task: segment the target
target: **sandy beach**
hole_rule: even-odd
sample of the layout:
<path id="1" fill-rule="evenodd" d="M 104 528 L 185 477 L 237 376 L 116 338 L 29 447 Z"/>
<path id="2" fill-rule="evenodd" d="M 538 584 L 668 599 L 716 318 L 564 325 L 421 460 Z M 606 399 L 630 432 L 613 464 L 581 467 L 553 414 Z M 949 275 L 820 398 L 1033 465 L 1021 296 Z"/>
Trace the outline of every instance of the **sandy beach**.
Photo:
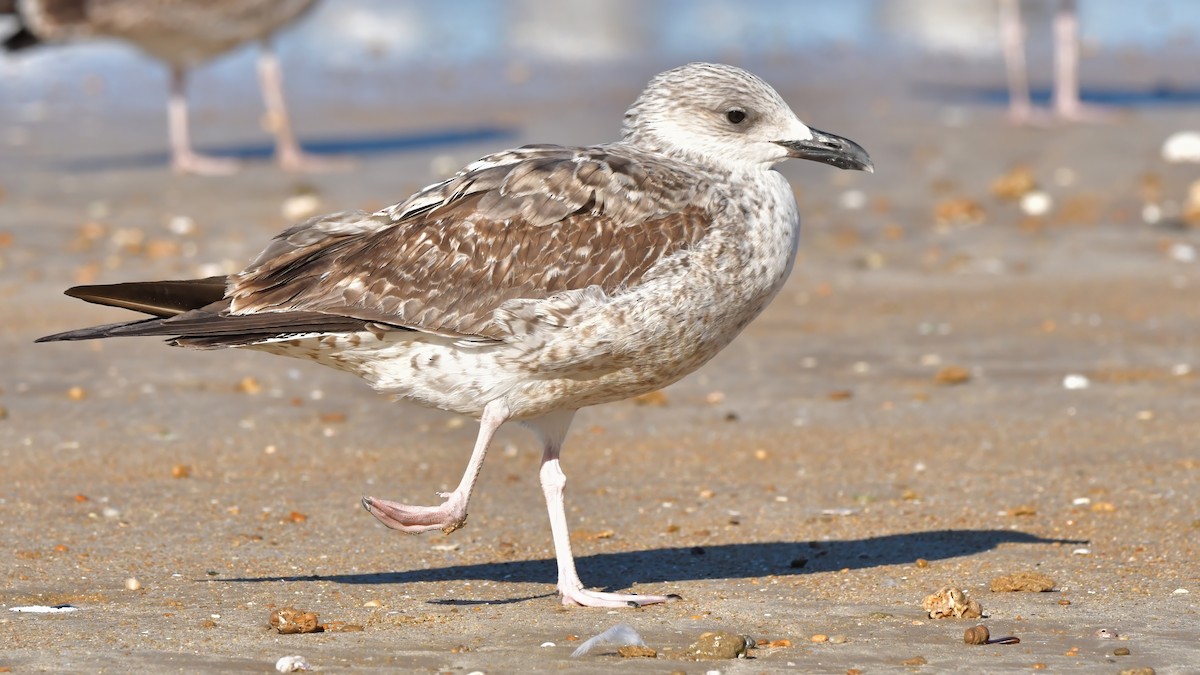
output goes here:
<path id="1" fill-rule="evenodd" d="M 520 427 L 503 428 L 483 472 L 463 531 L 411 537 L 381 528 L 358 504 L 364 493 L 423 504 L 458 481 L 475 435 L 475 422 L 379 397 L 354 378 L 312 364 L 244 351 L 193 352 L 142 339 L 34 345 L 40 335 L 128 317 L 62 296 L 69 285 L 205 275 L 238 270 L 300 212 L 382 208 L 486 152 L 528 142 L 593 143 L 617 137 L 620 115 L 657 64 L 609 70 L 596 90 L 530 106 L 513 99 L 475 106 L 315 107 L 300 114 L 300 136 L 391 142 L 386 151 L 356 153 L 353 172 L 295 177 L 252 157 L 240 175 L 224 178 L 178 177 L 166 170 L 160 111 L 89 109 L 83 122 L 54 108 L 36 122 L 10 117 L 0 172 L 0 639 L 0 672 L 267 672 L 281 656 L 297 654 L 323 672 L 812 672 L 816 673 L 983 672 L 1195 673 L 1200 669 L 1200 420 L 1199 205 L 1188 215 L 1188 189 L 1200 193 L 1200 164 L 1166 164 L 1158 148 L 1176 130 L 1200 127 L 1193 105 L 1121 105 L 1107 124 L 1015 128 L 984 94 L 1004 85 L 996 63 L 956 64 L 912 58 L 901 77 L 853 59 L 806 78 L 783 58 L 742 64 L 766 77 L 811 125 L 855 139 L 871 152 L 877 172 L 870 176 L 793 163 L 781 168 L 795 186 L 805 226 L 796 271 L 776 302 L 711 364 L 656 396 L 582 411 L 564 453 L 568 513 L 582 580 L 593 587 L 680 594 L 682 601 L 627 611 L 561 608 L 554 593 L 555 563 L 537 473 L 537 442 Z M 1137 91 L 1171 62 L 1110 54 L 1091 67 L 1100 88 Z M 622 659 L 610 650 L 571 660 L 578 643 L 620 622 L 632 625 L 659 657 Z M 202 116 L 205 137 L 259 143 L 254 99 Z M 744 660 L 692 661 L 684 653 L 702 632 L 748 634 L 761 644 Z M 982 604 L 982 619 L 930 619 L 921 600 L 950 585 Z M 326 632 L 282 636 L 268 627 L 269 613 L 284 606 L 317 613 Z M 994 578 L 1035 571 L 1054 581 L 1048 592 L 992 592 Z M 964 645 L 962 631 L 978 623 L 1020 644 Z M 520 80 L 545 87 L 578 71 L 566 67 L 531 68 Z M 79 611 L 37 615 L 10 608 L 61 604 Z M 1022 201 L 1031 191 L 1045 194 L 1044 213 Z M 1171 86 L 1200 90 L 1196 77 Z"/>

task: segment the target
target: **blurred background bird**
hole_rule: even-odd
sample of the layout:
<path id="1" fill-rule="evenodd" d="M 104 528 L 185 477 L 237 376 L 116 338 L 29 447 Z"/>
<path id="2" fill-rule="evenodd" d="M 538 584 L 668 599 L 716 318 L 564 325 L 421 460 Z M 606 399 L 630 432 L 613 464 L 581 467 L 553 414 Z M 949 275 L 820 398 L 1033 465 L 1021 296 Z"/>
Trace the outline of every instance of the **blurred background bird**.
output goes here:
<path id="1" fill-rule="evenodd" d="M 170 72 L 170 92 L 168 102 L 168 123 L 172 168 L 175 172 L 208 175 L 228 174 L 238 170 L 236 159 L 197 154 L 191 142 L 186 89 L 188 70 L 252 41 L 261 44 L 258 65 L 260 85 L 267 112 L 267 125 L 275 136 L 275 157 L 282 168 L 289 171 L 340 169 L 346 164 L 336 159 L 314 157 L 305 153 L 296 139 L 284 100 L 281 69 L 270 40 L 276 32 L 300 19 L 316 4 L 316 0 L 75 0 L 0 0 L 0 13 L 17 15 L 18 29 L 3 42 L 7 51 L 19 51 L 45 43 L 61 43 L 94 38 L 116 38 L 130 43 L 167 65 Z"/>

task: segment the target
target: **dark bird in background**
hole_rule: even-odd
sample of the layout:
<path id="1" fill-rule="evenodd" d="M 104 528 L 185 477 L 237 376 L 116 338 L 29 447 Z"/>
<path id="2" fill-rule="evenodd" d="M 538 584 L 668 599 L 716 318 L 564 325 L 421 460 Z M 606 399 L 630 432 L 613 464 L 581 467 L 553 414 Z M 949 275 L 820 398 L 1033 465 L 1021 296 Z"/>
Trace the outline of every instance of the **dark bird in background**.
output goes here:
<path id="1" fill-rule="evenodd" d="M 177 172 L 210 175 L 233 173 L 239 167 L 235 159 L 206 156 L 194 152 L 189 133 L 186 79 L 188 70 L 251 41 L 260 42 L 259 76 L 270 127 L 276 138 L 276 159 L 284 170 L 300 171 L 344 168 L 344 161 L 319 159 L 304 153 L 294 135 L 284 99 L 280 66 L 270 39 L 279 30 L 304 16 L 317 0 L 0 0 L 0 13 L 17 15 L 19 29 L 3 42 L 7 51 L 18 51 L 44 43 L 70 42 L 90 38 L 115 38 L 129 42 L 147 54 L 167 64 L 170 70 L 168 117 L 172 169 Z"/>

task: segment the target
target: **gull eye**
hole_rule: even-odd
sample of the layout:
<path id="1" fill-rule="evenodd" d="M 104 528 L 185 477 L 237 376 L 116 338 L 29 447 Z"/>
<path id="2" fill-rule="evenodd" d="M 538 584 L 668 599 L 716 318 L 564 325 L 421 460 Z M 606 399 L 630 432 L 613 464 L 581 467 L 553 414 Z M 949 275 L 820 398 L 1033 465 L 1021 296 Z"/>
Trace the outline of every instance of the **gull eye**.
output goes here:
<path id="1" fill-rule="evenodd" d="M 732 109 L 727 112 L 725 116 L 728 121 L 733 124 L 740 124 L 748 117 L 744 111 L 737 109 Z"/>

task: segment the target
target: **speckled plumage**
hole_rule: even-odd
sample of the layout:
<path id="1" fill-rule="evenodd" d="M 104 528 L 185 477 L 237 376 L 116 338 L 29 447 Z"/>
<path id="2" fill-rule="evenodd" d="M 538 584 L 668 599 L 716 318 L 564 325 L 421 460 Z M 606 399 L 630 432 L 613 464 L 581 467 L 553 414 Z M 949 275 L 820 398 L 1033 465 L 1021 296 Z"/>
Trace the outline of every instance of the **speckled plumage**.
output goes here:
<path id="1" fill-rule="evenodd" d="M 657 76 L 627 114 L 623 141 L 595 147 L 528 146 L 487 156 L 403 202 L 373 214 L 354 212 L 315 218 L 281 233 L 245 271 L 229 277 L 225 287 L 152 284 L 76 288 L 68 293 L 95 302 L 137 309 L 162 318 L 59 334 L 47 340 L 136 335 L 170 335 L 174 344 L 204 348 L 239 346 L 307 359 L 357 374 L 383 393 L 482 419 L 480 435 L 464 480 L 440 507 L 416 507 L 365 497 L 366 508 L 387 526 L 410 532 L 457 529 L 465 523 L 466 504 L 493 432 L 508 419 L 526 422 L 546 445 L 542 474 L 560 568 L 559 587 L 564 603 L 604 606 L 665 601 L 665 597 L 587 592 L 577 578 L 567 537 L 558 454 L 572 416 L 581 407 L 619 400 L 661 388 L 695 370 L 726 346 L 775 297 L 793 267 L 800 223 L 791 187 L 771 166 L 790 156 L 870 170 L 869 158 L 855 143 L 805 127 L 771 88 L 753 75 L 729 66 L 691 64 Z"/>

